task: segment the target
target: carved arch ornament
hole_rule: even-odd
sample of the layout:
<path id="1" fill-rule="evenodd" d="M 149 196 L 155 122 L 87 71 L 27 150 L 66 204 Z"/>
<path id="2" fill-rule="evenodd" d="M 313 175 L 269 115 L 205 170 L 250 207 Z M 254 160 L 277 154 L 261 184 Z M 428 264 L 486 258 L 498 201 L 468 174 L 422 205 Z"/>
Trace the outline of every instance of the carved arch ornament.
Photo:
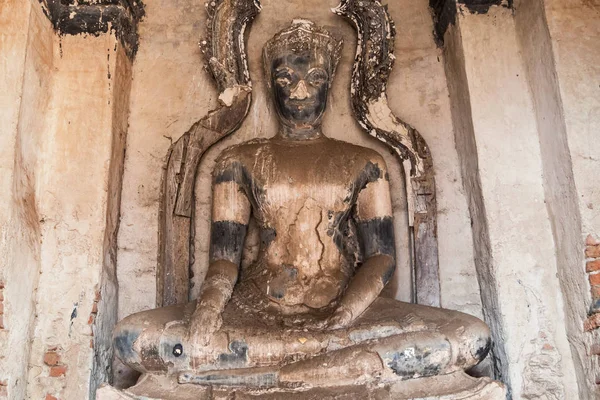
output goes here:
<path id="1" fill-rule="evenodd" d="M 249 73 L 245 44 L 247 28 L 262 8 L 258 0 L 214 0 L 207 4 L 207 36 L 200 44 L 220 93 L 218 107 L 197 122 L 169 148 L 166 170 L 163 177 L 159 217 L 159 251 L 157 277 L 157 306 L 185 303 L 189 300 L 190 268 L 193 262 L 194 216 L 194 187 L 197 170 L 202 156 L 212 145 L 237 130 L 249 112 L 251 103 L 252 85 Z M 390 147 L 399 157 L 405 168 L 412 250 L 413 278 L 413 299 L 416 303 L 440 307 L 440 291 L 435 188 L 433 164 L 429 149 L 421 135 L 413 128 L 396 117 L 388 106 L 386 87 L 395 59 L 393 54 L 395 33 L 394 24 L 386 7 L 377 0 L 341 0 L 341 4 L 331 11 L 350 20 L 357 31 L 358 41 L 351 83 L 351 102 L 357 120 L 367 132 Z"/>

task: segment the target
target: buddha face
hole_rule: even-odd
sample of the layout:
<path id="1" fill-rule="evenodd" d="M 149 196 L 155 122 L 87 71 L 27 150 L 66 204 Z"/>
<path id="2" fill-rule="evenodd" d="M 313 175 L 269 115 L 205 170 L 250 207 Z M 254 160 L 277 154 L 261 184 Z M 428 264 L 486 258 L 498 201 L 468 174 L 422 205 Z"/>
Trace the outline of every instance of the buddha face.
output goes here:
<path id="1" fill-rule="evenodd" d="M 330 81 L 330 66 L 327 58 L 319 55 L 315 55 L 314 52 L 307 51 L 298 53 L 290 52 L 275 58 L 271 65 L 271 85 L 278 114 L 283 123 L 289 126 L 298 128 L 315 126 L 319 124 L 325 111 Z"/>

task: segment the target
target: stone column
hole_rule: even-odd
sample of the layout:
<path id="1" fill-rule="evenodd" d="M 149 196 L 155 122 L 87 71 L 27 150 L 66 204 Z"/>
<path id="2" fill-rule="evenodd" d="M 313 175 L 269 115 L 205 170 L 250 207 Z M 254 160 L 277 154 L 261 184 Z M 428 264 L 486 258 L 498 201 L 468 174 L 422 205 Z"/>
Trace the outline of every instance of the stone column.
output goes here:
<path id="1" fill-rule="evenodd" d="M 0 139 L 0 398 L 27 399 L 27 373 L 31 352 L 31 339 L 34 332 L 36 317 L 35 303 L 37 283 L 40 271 L 40 217 L 37 209 L 38 199 L 37 181 L 39 170 L 41 142 L 46 126 L 46 118 L 49 113 L 51 88 L 53 84 L 52 73 L 53 47 L 55 43 L 55 36 L 50 22 L 44 15 L 40 7 L 32 2 L 19 0 L 6 0 L 0 8 L 0 24 L 3 28 L 0 35 L 0 120 L 2 125 Z"/>
<path id="2" fill-rule="evenodd" d="M 572 257 L 570 264 L 576 263 L 577 286 L 572 285 L 572 291 L 584 297 L 584 301 L 569 304 L 577 318 L 574 322 L 581 333 L 581 315 L 587 317 L 583 324 L 584 334 L 573 335 L 573 343 L 578 346 L 579 356 L 585 372 L 585 386 L 581 384 L 580 389 L 586 389 L 589 398 L 600 398 L 600 389 L 597 383 L 600 378 L 599 348 L 600 338 L 600 228 L 600 187 L 597 180 L 600 175 L 600 143 L 598 136 L 600 125 L 600 7 L 599 1 L 567 0 L 563 1 L 545 0 L 539 5 L 541 17 L 547 22 L 547 35 L 550 43 L 549 58 L 554 65 L 556 80 L 556 96 L 559 100 L 564 122 L 560 125 L 566 144 L 566 157 L 570 158 L 572 169 L 571 185 L 577 189 L 572 201 L 572 209 L 580 214 L 578 230 L 572 229 L 573 243 L 565 241 L 562 247 L 576 249 L 578 254 Z M 526 1 L 522 7 L 526 11 Z M 574 278 L 566 279 L 569 283 Z M 591 294 L 591 307 L 589 300 Z"/>
<path id="3" fill-rule="evenodd" d="M 112 356 L 111 335 L 117 313 L 116 247 L 125 141 L 126 137 L 133 49 L 121 26 L 113 22 L 123 23 L 123 15 L 111 22 L 117 11 L 127 11 L 120 5 L 70 6 L 61 2 L 11 1 L 0 11 L 0 22 L 9 29 L 2 32 L 1 60 L 8 73 L 1 80 L 3 133 L 0 154 L 2 208 L 0 212 L 0 241 L 2 312 L 3 322 L 0 328 L 0 390 L 10 399 L 41 398 L 79 399 L 94 398 L 97 385 L 107 380 Z M 65 14 L 72 16 L 66 23 Z"/>
<path id="4" fill-rule="evenodd" d="M 540 101 L 544 98 L 536 76 L 531 76 L 533 60 L 523 55 L 527 41 L 511 7 L 504 2 L 449 1 L 437 6 L 437 32 L 443 43 L 455 135 L 472 220 L 473 242 L 485 317 L 492 330 L 494 340 L 493 353 L 497 377 L 508 384 L 514 399 L 539 397 L 576 398 L 584 391 L 578 391 L 578 382 L 582 369 L 577 346 L 572 346 L 570 340 L 576 325 L 572 323 L 581 313 L 571 314 L 572 301 L 583 303 L 566 291 L 570 284 L 578 285 L 578 277 L 566 282 L 562 278 L 569 273 L 578 274 L 577 263 L 565 263 L 574 250 L 564 248 L 561 242 L 569 236 L 561 227 L 572 230 L 577 224 L 577 212 L 572 208 L 573 188 L 560 185 L 569 180 L 569 162 L 558 160 L 552 161 L 552 156 L 564 153 L 564 135 L 554 147 L 549 145 L 550 132 L 540 109 Z M 567 192 L 565 216 L 558 216 L 561 203 L 554 191 L 561 187 Z"/>

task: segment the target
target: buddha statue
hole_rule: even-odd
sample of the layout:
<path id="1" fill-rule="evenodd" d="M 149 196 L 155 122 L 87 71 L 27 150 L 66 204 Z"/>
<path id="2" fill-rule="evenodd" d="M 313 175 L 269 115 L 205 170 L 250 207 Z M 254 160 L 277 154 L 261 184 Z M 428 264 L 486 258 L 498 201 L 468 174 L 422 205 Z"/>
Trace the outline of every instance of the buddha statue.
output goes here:
<path id="1" fill-rule="evenodd" d="M 345 385 L 377 385 L 465 370 L 481 362 L 490 348 L 490 331 L 481 320 L 459 312 L 406 303 L 381 296 L 382 290 L 394 274 L 396 262 L 393 220 L 387 167 L 382 156 L 373 150 L 328 138 L 322 130 L 322 122 L 343 41 L 308 20 L 294 20 L 291 26 L 278 33 L 264 46 L 264 66 L 280 125 L 275 137 L 250 141 L 226 149 L 218 159 L 213 174 L 210 264 L 197 301 L 138 313 L 121 320 L 114 332 L 115 353 L 127 366 L 146 374 L 176 376 L 179 383 L 257 388 L 294 388 Z M 249 218 L 254 217 L 260 228 L 261 242 L 258 258 L 250 267 L 239 270 Z"/>

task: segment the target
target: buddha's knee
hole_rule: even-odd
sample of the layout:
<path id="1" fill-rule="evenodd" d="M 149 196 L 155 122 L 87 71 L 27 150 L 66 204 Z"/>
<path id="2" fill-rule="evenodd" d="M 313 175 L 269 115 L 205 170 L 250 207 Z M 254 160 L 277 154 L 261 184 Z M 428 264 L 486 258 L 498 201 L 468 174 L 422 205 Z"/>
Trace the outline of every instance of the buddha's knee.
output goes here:
<path id="1" fill-rule="evenodd" d="M 185 333 L 186 327 L 182 320 L 182 313 L 178 310 L 181 306 L 141 312 L 126 317 L 117 324 L 113 333 L 113 343 L 116 356 L 125 364 L 131 368 L 143 373 L 150 372 L 167 372 L 169 369 L 186 363 L 187 357 L 183 348 L 182 340 Z"/>
<path id="2" fill-rule="evenodd" d="M 482 321 L 474 317 L 470 317 L 469 323 L 456 330 L 457 337 L 455 345 L 458 349 L 456 362 L 459 367 L 466 369 L 476 365 L 486 357 L 491 347 L 492 342 L 491 337 L 491 333 L 487 325 Z"/>

